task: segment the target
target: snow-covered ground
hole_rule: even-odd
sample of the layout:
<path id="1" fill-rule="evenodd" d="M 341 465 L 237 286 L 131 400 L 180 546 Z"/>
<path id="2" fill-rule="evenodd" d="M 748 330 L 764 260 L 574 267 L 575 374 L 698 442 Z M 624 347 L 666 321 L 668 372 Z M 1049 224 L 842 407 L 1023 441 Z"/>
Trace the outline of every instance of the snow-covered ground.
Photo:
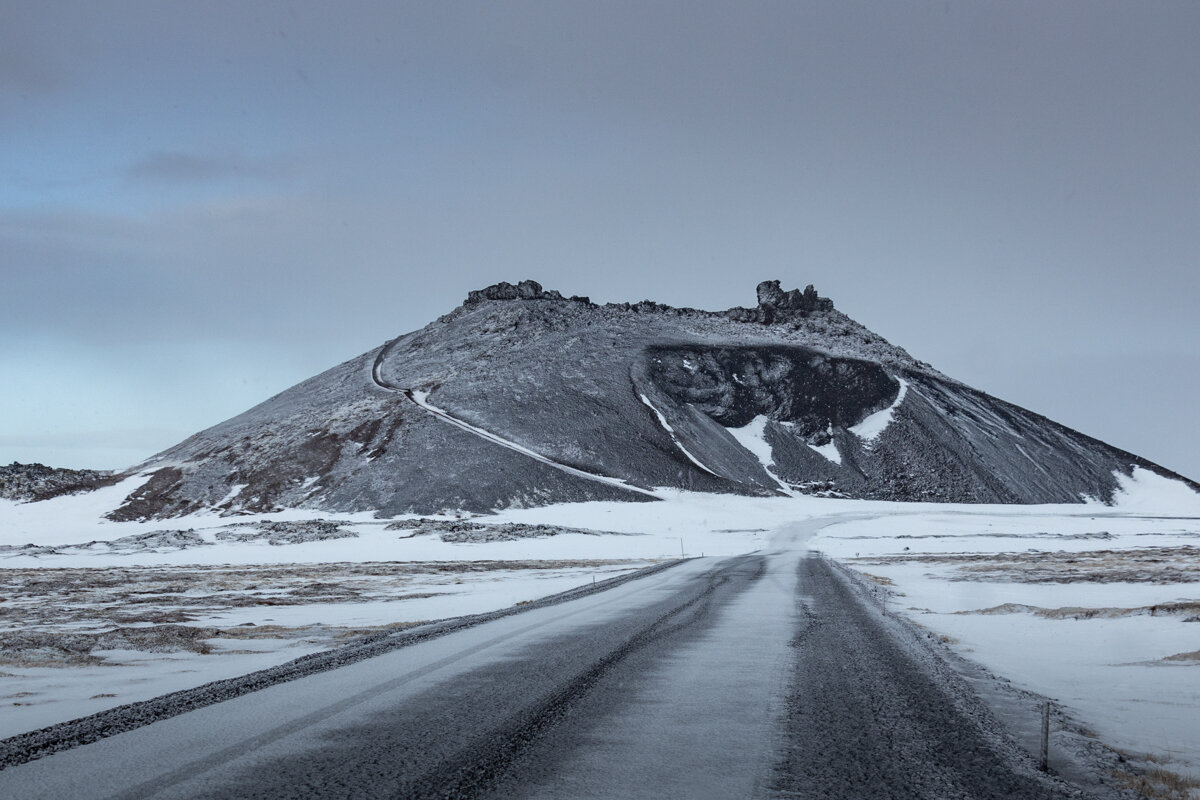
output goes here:
<path id="1" fill-rule="evenodd" d="M 383 629 L 508 607 L 679 556 L 735 554 L 759 548 L 768 528 L 729 530 L 707 522 L 719 505 L 704 497 L 653 504 L 595 503 L 515 512 L 471 519 L 379 520 L 368 514 L 331 516 L 302 511 L 223 518 L 211 513 L 148 523 L 106 521 L 100 515 L 116 507 L 139 481 L 34 504 L 0 500 L 0 701 L 0 737 L 277 664 Z M 656 512 L 648 519 L 634 507 L 652 505 Z M 721 517 L 736 525 L 736 515 L 725 512 Z"/>
<path id="2" fill-rule="evenodd" d="M 166 522 L 116 523 L 98 519 L 134 487 L 116 487 L 29 505 L 0 501 L 0 695 L 7 708 L 0 720 L 0 737 L 131 701 L 276 664 L 372 630 L 504 607 L 677 556 L 722 556 L 773 547 L 776 531 L 798 521 L 819 519 L 825 526 L 810 544 L 891 590 L 890 606 L 944 637 L 957 651 L 1027 689 L 1052 697 L 1105 742 L 1134 754 L 1151 754 L 1175 771 L 1200 777 L 1200 495 L 1139 469 L 1116 505 L 990 506 L 867 502 L 807 497 L 755 498 L 658 490 L 662 503 L 591 502 L 506 511 L 492 516 L 435 522 L 294 511 L 257 517 L 198 515 Z M 71 633 L 85 638 L 59 647 Z M 47 636 L 40 651 L 34 633 Z"/>
<path id="3" fill-rule="evenodd" d="M 959 506 L 906 515 L 888 515 L 839 523 L 824 529 L 811 546 L 839 560 L 890 590 L 889 606 L 940 636 L 957 652 L 1024 688 L 1053 699 L 1102 741 L 1144 763 L 1149 762 L 1193 782 L 1200 778 L 1200 515 L 1195 494 L 1140 472 L 1136 481 L 1125 481 L 1126 497 L 1119 507 L 1021 507 L 977 509 Z"/>

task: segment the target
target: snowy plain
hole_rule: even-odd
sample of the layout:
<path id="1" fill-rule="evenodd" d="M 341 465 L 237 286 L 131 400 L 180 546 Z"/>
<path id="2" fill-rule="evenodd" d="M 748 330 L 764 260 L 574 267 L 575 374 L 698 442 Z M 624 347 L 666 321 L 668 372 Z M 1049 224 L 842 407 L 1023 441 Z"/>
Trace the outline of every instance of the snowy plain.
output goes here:
<path id="1" fill-rule="evenodd" d="M 822 528 L 809 544 L 889 590 L 888 606 L 942 637 L 954 650 L 1023 688 L 1048 696 L 1106 743 L 1142 758 L 1148 754 L 1173 772 L 1200 777 L 1200 497 L 1183 485 L 1137 469 L 1111 507 L 1096 502 L 1050 506 L 999 506 L 891 503 L 804 497 L 755 498 L 658 490 L 661 503 L 592 502 L 509 510 L 464 521 L 495 528 L 514 523 L 555 533 L 508 539 L 448 537 L 364 515 L 330 515 L 301 511 L 234 517 L 201 514 L 168 521 L 115 523 L 100 518 L 135 487 L 129 484 L 37 503 L 0 502 L 0 571 L 5 601 L 0 607 L 0 636 L 32 631 L 55 635 L 110 630 L 118 617 L 128 629 L 158 624 L 128 616 L 131 609 L 152 609 L 160 618 L 214 631 L 199 649 L 96 649 L 73 661 L 52 657 L 23 662 L 0 651 L 0 736 L 10 735 L 133 701 L 280 663 L 374 630 L 501 608 L 679 556 L 713 558 L 771 548 L 779 530 L 802 521 Z M 274 521 L 336 521 L 341 538 L 283 544 L 219 536 Z M 194 534 L 188 547 L 166 544 L 123 550 L 99 544 L 169 529 Z M 79 586 L 105 574 L 139 578 L 143 594 L 87 594 Z"/>
<path id="2" fill-rule="evenodd" d="M 812 546 L 887 588 L 889 607 L 940 637 L 954 651 L 1018 686 L 1049 698 L 1107 745 L 1135 760 L 1182 776 L 1195 797 L 1200 786 L 1200 505 L 1196 494 L 1183 485 L 1137 469 L 1132 479 L 1125 479 L 1115 506 L 959 507 L 846 521 L 825 528 Z"/>

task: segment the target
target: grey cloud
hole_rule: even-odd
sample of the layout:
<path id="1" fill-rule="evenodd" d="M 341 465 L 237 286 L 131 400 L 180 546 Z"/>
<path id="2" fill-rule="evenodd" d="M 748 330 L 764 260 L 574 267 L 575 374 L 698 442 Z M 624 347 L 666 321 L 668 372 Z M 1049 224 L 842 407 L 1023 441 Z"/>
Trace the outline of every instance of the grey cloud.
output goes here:
<path id="1" fill-rule="evenodd" d="M 88 430 L 26 434 L 0 434 L 0 449 L 36 448 L 40 447 L 63 448 L 101 448 L 124 449 L 137 448 L 148 450 L 191 432 L 175 428 L 128 427 L 99 430 Z"/>
<path id="2" fill-rule="evenodd" d="M 6 211 L 0 207 L 0 340 L 30 329 L 125 343 L 145 335 L 179 342 L 215 330 L 243 342 L 285 345 L 325 366 L 427 322 L 484 284 L 533 278 L 568 294 L 714 308 L 753 302 L 754 282 L 778 277 L 791 287 L 812 282 L 844 310 L 934 365 L 1020 401 L 1024 383 L 988 384 L 992 359 L 959 357 L 962 338 L 980 337 L 1029 364 L 1033 354 L 1198 353 L 1196 274 L 1200 109 L 1193 86 L 1200 62 L 1194 38 L 1200 5 L 1172 0 L 1138 5 L 1108 0 L 880 4 L 876 2 L 708 4 L 662 1 L 412 3 L 221 0 L 196 5 L 130 0 L 119 5 L 44 1 L 5 14 L 0 30 L 0 95 L 15 88 L 44 93 L 4 121 Z M 1065 404 L 1099 404 L 1064 380 L 1053 387 Z M 1135 449 L 1140 435 L 1112 438 Z M 1033 410 L 1057 410 L 1031 395 Z"/>
<path id="3" fill-rule="evenodd" d="M 26 57 L 20 53 L 4 47 L 4 43 L 0 42 L 0 89 L 20 95 L 42 94 L 54 92 L 62 86 L 63 76 L 48 65 Z"/>
<path id="4" fill-rule="evenodd" d="M 127 169 L 127 177 L 140 182 L 163 183 L 201 183 L 231 178 L 261 181 L 277 181 L 288 177 L 291 170 L 280 162 L 255 161 L 238 155 L 214 155 L 183 152 L 157 152 L 140 159 Z"/>
<path id="5" fill-rule="evenodd" d="M 28 36 L 28 32 L 12 24 L 11 14 L 5 12 L 0 19 L 0 86 L 0 92 L 10 92 L 22 96 L 52 93 L 64 87 L 65 76 L 61 70 L 37 52 L 38 36 Z"/>

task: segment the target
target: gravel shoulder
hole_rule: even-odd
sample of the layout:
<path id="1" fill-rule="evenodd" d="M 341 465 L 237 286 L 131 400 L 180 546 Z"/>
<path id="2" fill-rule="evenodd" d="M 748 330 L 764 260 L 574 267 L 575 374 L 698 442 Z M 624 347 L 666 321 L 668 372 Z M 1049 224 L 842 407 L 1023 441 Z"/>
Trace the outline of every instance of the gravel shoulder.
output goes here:
<path id="1" fill-rule="evenodd" d="M 883 797 L 925 800 L 932 798 L 1062 798 L 1082 796 L 1079 790 L 1038 772 L 1027 754 L 1009 737 L 993 714 L 936 653 L 922 644 L 915 632 L 871 605 L 830 562 L 812 555 L 800 563 L 799 623 L 792 644 L 796 652 L 795 673 L 787 700 L 786 741 L 775 773 L 778 796 L 800 798 L 842 798 Z"/>

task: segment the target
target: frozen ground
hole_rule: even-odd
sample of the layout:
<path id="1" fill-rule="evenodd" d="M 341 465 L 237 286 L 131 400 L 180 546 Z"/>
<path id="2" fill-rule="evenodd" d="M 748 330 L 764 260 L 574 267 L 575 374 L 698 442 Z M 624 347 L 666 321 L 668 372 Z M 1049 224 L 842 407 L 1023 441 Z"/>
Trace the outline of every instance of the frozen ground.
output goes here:
<path id="1" fill-rule="evenodd" d="M 1126 506 L 1137 511 L 1096 508 L 1033 507 L 975 510 L 959 507 L 903 516 L 891 515 L 843 522 L 824 529 L 813 545 L 889 590 L 889 606 L 940 636 L 955 651 L 1026 689 L 1051 698 L 1100 740 L 1156 771 L 1159 797 L 1199 796 L 1200 782 L 1200 519 L 1195 508 L 1167 502 L 1154 514 L 1148 493 Z"/>
<path id="2" fill-rule="evenodd" d="M 596 503 L 512 512 L 490 517 L 377 520 L 366 514 L 325 518 L 312 512 L 230 517 L 195 515 L 167 522 L 113 522 L 100 518 L 135 487 L 118 486 L 37 503 L 0 502 L 0 705 L 0 738 L 131 702 L 272 666 L 379 630 L 507 607 L 681 555 L 723 555 L 756 550 L 769 528 L 743 526 L 719 498 L 681 497 L 646 516 L 627 503 Z"/>
<path id="3" fill-rule="evenodd" d="M 80 512 L 84 496 L 35 504 L 6 504 L 0 511 L 0 699 L 0 738 L 164 693 L 265 668 L 381 630 L 506 607 L 638 568 L 678 552 L 679 540 L 600 533 L 564 527 L 458 520 L 315 520 L 303 515 L 226 519 L 196 516 L 163 524 L 100 523 Z"/>
<path id="4" fill-rule="evenodd" d="M 1029 690 L 1052 697 L 1103 741 L 1137 756 L 1149 754 L 1169 772 L 1200 777 L 1200 511 L 1200 499 L 1189 490 L 1138 472 L 1119 505 L 987 506 L 884 503 L 803 497 L 766 499 L 663 491 L 664 503 L 592 502 L 507 511 L 488 517 L 378 520 L 365 515 L 322 518 L 310 512 L 224 518 L 198 515 L 164 524 L 98 521 L 121 487 L 29 505 L 0 501 L 0 698 L 0 737 L 147 697 L 276 664 L 374 630 L 500 608 L 668 558 L 753 552 L 769 546 L 773 532 L 797 521 L 818 519 L 825 527 L 811 544 L 890 590 L 889 606 L 940 635 L 957 651 Z"/>

